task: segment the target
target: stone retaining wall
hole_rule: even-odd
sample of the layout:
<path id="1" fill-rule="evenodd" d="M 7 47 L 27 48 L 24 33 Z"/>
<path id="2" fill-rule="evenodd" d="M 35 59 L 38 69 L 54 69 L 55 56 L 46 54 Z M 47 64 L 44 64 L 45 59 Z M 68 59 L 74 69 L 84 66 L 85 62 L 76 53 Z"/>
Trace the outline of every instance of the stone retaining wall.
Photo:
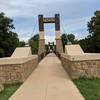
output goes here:
<path id="1" fill-rule="evenodd" d="M 84 60 L 86 59 L 83 60 L 81 59 L 79 60 L 80 59 L 76 60 L 75 59 L 73 60 L 68 58 L 73 58 L 70 56 L 65 55 L 67 56 L 65 56 L 61 55 L 61 58 L 62 64 L 66 70 L 72 78 L 73 79 L 78 78 L 82 76 L 93 77 L 99 77 L 100 79 L 100 59 L 94 59 L 93 61 L 93 58 L 89 60 L 89 59 Z M 84 57 L 85 56 L 81 57 L 84 58 Z"/>
<path id="2" fill-rule="evenodd" d="M 16 63 L 12 62 L 12 65 L 10 61 L 12 59 L 13 62 L 13 58 L 10 58 L 9 62 L 5 62 L 4 64 L 2 63 L 0 65 L 0 83 L 2 84 L 6 84 L 18 82 L 24 82 L 27 78 L 32 72 L 36 67 L 38 63 L 38 57 L 28 57 L 26 58 L 21 60 L 20 58 L 18 62 L 18 59 L 15 58 L 14 60 L 15 62 Z M 1 63 L 2 62 L 4 61 L 1 61 Z M 3 60 L 5 61 L 7 60 Z"/>

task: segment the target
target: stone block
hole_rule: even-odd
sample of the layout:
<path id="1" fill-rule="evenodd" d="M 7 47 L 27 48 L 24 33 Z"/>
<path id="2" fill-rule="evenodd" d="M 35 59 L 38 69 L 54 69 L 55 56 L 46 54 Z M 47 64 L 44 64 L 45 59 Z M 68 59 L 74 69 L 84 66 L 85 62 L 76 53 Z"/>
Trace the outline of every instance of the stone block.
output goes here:
<path id="1" fill-rule="evenodd" d="M 39 39 L 39 44 L 38 55 L 40 55 L 45 52 L 45 39 Z"/>
<path id="2" fill-rule="evenodd" d="M 19 82 L 24 82 L 27 78 L 33 71 L 36 67 L 38 63 L 38 57 L 34 57 L 36 58 L 32 57 L 34 58 L 27 60 L 24 62 L 20 64 L 6 64 L 0 65 L 0 83 L 5 84 Z"/>
<path id="3" fill-rule="evenodd" d="M 17 47 L 11 57 L 15 58 L 19 58 L 22 57 L 20 58 L 25 57 L 32 56 L 31 47 Z"/>
<path id="4" fill-rule="evenodd" d="M 65 53 L 68 55 L 84 55 L 84 53 L 81 47 L 79 46 L 81 45 L 65 45 Z"/>
<path id="5" fill-rule="evenodd" d="M 72 61 L 67 58 L 63 56 L 61 56 L 62 65 L 64 66 L 64 67 L 68 72 L 72 79 L 78 78 L 82 76 L 92 77 L 96 77 L 100 78 L 100 60 L 84 60 L 78 61 L 80 60 L 76 61 Z"/>
<path id="6" fill-rule="evenodd" d="M 60 39 L 56 39 L 56 52 L 60 53 L 64 53 L 63 52 L 62 40 Z"/>

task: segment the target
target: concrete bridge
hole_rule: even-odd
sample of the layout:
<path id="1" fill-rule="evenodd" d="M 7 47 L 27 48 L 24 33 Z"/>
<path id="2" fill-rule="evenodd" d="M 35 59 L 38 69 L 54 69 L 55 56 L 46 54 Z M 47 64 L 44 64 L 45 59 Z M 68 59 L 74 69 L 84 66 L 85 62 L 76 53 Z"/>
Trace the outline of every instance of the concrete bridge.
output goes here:
<path id="1" fill-rule="evenodd" d="M 75 85 L 73 83 L 68 74 L 68 72 L 67 74 L 61 64 L 61 62 L 55 54 L 51 53 L 47 55 L 39 64 L 35 70 L 24 83 L 16 92 L 9 100 L 84 100 L 84 99 L 80 93 L 79 92 Z"/>

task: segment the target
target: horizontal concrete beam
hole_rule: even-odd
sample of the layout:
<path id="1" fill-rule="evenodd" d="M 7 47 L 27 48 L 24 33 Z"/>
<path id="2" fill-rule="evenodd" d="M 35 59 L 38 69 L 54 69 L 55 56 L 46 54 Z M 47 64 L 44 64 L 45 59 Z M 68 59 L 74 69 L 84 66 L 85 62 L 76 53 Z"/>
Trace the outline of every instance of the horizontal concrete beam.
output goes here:
<path id="1" fill-rule="evenodd" d="M 71 61 L 77 61 L 90 60 L 100 60 L 100 53 L 84 53 L 84 55 L 68 55 L 64 53 L 62 53 L 61 56 L 66 58 L 67 59 Z"/>
<path id="2" fill-rule="evenodd" d="M 4 65 L 13 64 L 21 64 L 26 62 L 30 60 L 38 58 L 38 56 L 36 55 L 32 55 L 32 56 L 21 58 L 14 58 L 10 57 L 6 58 L 0 58 L 0 65 Z"/>

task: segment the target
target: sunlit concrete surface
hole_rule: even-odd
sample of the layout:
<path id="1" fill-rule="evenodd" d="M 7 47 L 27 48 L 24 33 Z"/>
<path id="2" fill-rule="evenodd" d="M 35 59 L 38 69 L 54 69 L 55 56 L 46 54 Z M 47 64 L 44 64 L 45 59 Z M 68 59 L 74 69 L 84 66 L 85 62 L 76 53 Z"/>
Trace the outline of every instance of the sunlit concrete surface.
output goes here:
<path id="1" fill-rule="evenodd" d="M 39 63 L 39 64 L 37 68 L 35 70 L 29 77 L 25 82 L 16 92 L 9 100 L 84 100 L 83 96 L 80 93 L 69 77 L 68 75 L 63 68 L 60 61 L 56 56 L 56 55 L 52 53 L 48 55 Z"/>
<path id="2" fill-rule="evenodd" d="M 68 55 L 84 55 L 84 52 L 80 46 L 81 45 L 75 44 L 73 45 L 65 45 L 65 53 Z"/>
<path id="3" fill-rule="evenodd" d="M 13 53 L 11 57 L 14 58 L 22 58 L 27 57 L 32 55 L 31 48 L 32 47 L 17 47 Z"/>
<path id="4" fill-rule="evenodd" d="M 61 55 L 66 58 L 70 60 L 71 61 L 83 61 L 86 60 L 84 61 L 93 60 L 100 60 L 100 53 L 84 53 L 84 52 L 80 46 L 79 44 L 76 44 L 72 45 L 65 45 L 65 53 L 62 53 Z"/>

